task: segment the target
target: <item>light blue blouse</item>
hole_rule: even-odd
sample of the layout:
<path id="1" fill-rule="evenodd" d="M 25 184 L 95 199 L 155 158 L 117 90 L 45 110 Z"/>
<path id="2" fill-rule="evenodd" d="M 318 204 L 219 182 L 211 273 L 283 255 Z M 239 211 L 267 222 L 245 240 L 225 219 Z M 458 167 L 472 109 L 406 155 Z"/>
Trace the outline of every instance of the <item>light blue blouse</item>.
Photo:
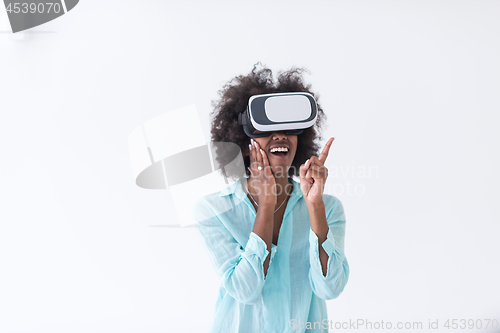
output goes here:
<path id="1" fill-rule="evenodd" d="M 328 332 L 329 325 L 325 300 L 333 299 L 339 296 L 348 281 L 349 266 L 344 253 L 345 217 L 342 204 L 335 196 L 323 195 L 329 229 L 327 238 L 321 245 L 328 255 L 327 274 L 323 275 L 318 252 L 318 236 L 311 230 L 308 210 L 298 182 L 293 180 L 293 190 L 287 204 L 279 234 L 277 245 L 272 245 L 267 273 L 264 277 L 263 264 L 269 252 L 264 241 L 252 231 L 256 212 L 243 189 L 241 184 L 247 180 L 241 179 L 221 191 L 207 196 L 198 201 L 195 207 L 194 214 L 200 237 L 219 278 L 220 286 L 215 308 L 215 318 L 210 332 L 234 333 L 239 332 L 259 333 L 302 332 Z"/>

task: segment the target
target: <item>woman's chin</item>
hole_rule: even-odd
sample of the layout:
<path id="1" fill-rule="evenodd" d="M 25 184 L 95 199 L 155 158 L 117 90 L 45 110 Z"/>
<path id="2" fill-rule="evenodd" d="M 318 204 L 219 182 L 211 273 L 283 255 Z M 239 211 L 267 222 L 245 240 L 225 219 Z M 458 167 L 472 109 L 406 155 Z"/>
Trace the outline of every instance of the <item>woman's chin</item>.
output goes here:
<path id="1" fill-rule="evenodd" d="M 288 177 L 288 173 L 290 166 L 288 165 L 271 165 L 271 169 L 274 176 L 278 178 L 284 177 Z"/>

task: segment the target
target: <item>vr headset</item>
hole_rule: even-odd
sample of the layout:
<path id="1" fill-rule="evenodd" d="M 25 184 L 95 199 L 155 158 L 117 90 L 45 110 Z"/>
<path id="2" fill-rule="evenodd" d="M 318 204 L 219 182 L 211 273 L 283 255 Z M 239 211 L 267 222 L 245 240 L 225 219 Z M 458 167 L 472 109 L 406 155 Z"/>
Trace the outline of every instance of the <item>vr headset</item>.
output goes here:
<path id="1" fill-rule="evenodd" d="M 302 92 L 291 92 L 287 93 L 278 93 L 255 95 L 250 97 L 246 110 L 238 115 L 238 124 L 242 125 L 245 133 L 249 137 L 266 137 L 275 131 L 281 131 L 288 135 L 299 135 L 305 129 L 313 126 L 317 118 L 317 105 L 315 99 L 311 94 Z"/>

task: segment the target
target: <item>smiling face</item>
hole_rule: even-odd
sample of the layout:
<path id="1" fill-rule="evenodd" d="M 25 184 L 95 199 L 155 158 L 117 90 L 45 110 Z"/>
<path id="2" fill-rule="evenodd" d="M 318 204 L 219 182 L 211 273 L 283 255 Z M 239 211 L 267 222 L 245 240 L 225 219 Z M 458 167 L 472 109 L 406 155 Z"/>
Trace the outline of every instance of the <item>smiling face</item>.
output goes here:
<path id="1" fill-rule="evenodd" d="M 253 138 L 267 154 L 272 171 L 275 177 L 288 177 L 288 171 L 294 159 L 296 152 L 298 139 L 297 135 L 286 135 L 282 132 L 273 132 L 269 137 Z"/>

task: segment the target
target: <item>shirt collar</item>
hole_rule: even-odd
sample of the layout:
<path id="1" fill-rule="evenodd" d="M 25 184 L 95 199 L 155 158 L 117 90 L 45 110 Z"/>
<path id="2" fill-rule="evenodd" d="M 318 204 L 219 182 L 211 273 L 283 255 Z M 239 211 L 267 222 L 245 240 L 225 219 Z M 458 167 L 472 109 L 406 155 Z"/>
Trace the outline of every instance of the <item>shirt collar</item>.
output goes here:
<path id="1" fill-rule="evenodd" d="M 235 182 L 229 185 L 220 191 L 220 196 L 226 196 L 231 194 L 235 194 L 238 188 L 242 189 L 241 184 L 241 183 L 244 178 L 240 178 Z"/>

